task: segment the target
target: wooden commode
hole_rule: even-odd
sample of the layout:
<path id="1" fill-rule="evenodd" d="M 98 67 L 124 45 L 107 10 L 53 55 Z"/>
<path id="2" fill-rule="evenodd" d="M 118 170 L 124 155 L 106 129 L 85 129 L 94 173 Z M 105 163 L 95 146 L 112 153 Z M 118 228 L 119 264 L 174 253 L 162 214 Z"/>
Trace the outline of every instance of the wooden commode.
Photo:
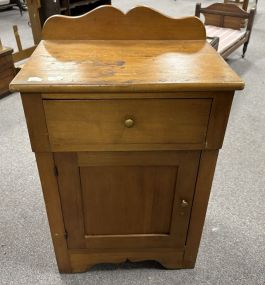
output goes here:
<path id="1" fill-rule="evenodd" d="M 36 156 L 55 251 L 60 272 L 81 272 L 98 263 L 116 263 L 127 261 L 156 260 L 167 268 L 194 268 L 205 217 L 218 151 L 222 145 L 234 92 L 244 87 L 244 83 L 206 41 L 205 29 L 200 20 L 194 17 L 171 19 L 148 8 L 138 7 L 125 14 L 113 7 L 104 6 L 78 18 L 59 16 L 50 17 L 43 28 L 43 39 L 25 66 L 11 83 L 11 88 L 21 92 L 32 148 Z"/>

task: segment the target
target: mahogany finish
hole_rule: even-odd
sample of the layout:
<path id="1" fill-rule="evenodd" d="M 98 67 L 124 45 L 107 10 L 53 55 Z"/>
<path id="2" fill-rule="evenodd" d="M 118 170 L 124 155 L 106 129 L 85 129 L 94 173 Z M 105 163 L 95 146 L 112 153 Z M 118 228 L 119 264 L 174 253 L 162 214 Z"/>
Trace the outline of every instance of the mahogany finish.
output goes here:
<path id="1" fill-rule="evenodd" d="M 81 272 L 98 263 L 150 260 L 156 260 L 167 268 L 194 268 L 204 222 L 218 151 L 221 147 L 235 90 L 243 89 L 244 84 L 241 80 L 206 41 L 205 31 L 201 22 L 195 18 L 173 20 L 146 8 L 137 8 L 125 15 L 116 9 L 103 7 L 82 17 L 72 19 L 60 16 L 51 18 L 44 27 L 44 38 L 30 59 L 12 83 L 10 88 L 21 92 L 32 148 L 36 155 L 57 262 L 60 272 Z M 91 36 L 91 29 L 82 28 L 91 21 L 98 23 Z M 108 25 L 115 17 L 114 32 L 110 36 Z M 140 22 L 145 33 L 137 28 Z M 70 39 L 64 39 L 61 35 L 69 35 Z M 173 31 L 164 27 L 174 27 Z M 135 21 L 136 27 L 130 27 Z M 64 21 L 64 25 L 56 25 Z"/>

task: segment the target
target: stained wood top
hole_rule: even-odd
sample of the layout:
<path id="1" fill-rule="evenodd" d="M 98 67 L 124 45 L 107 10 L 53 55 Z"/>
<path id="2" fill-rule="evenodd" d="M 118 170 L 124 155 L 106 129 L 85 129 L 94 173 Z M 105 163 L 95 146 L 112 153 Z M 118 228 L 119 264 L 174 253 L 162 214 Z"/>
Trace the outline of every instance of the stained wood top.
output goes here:
<path id="1" fill-rule="evenodd" d="M 126 41 L 122 40 L 109 41 L 70 41 L 42 41 L 24 67 L 18 74 L 11 84 L 11 89 L 23 92 L 140 92 L 180 91 L 217 90 L 232 90 L 243 89 L 244 83 L 227 64 L 206 41 L 195 41 L 165 40 L 161 41 L 153 40 Z"/>
<path id="2" fill-rule="evenodd" d="M 11 89 L 23 92 L 144 92 L 176 91 L 181 90 L 189 91 L 198 90 L 229 90 L 242 89 L 244 85 L 240 78 L 233 72 L 210 45 L 206 43 L 206 36 L 205 29 L 201 21 L 195 17 L 190 17 L 179 19 L 170 18 L 146 7 L 136 7 L 126 14 L 111 6 L 103 6 L 79 17 L 55 16 L 48 19 L 43 28 L 43 40 L 38 47 L 29 61 L 11 84 Z"/>

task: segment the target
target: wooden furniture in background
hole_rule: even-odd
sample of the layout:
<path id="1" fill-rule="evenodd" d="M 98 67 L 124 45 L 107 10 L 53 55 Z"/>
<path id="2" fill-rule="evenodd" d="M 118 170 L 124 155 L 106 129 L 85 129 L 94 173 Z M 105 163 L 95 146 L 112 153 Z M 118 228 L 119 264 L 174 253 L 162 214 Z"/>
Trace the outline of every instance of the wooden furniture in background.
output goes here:
<path id="1" fill-rule="evenodd" d="M 207 40 L 216 51 L 218 51 L 219 43 L 219 38 L 217 37 L 211 37 L 207 36 Z"/>
<path id="2" fill-rule="evenodd" d="M 13 49 L 7 47 L 3 47 L 1 40 L 0 41 L 0 98 L 1 98 L 9 94 L 10 94 L 9 85 L 12 80 L 15 76 L 17 72 L 21 69 L 22 66 L 21 61 L 28 58 L 31 55 L 35 48 L 35 46 L 29 48 L 23 49 L 18 31 L 18 27 L 15 25 L 13 28 L 14 34 L 16 41 L 18 49 L 18 51 L 13 53 Z"/>
<path id="3" fill-rule="evenodd" d="M 82 14 L 85 12 L 87 12 L 99 6 L 100 5 L 109 5 L 111 4 L 111 0 L 61 0 L 59 4 L 60 4 L 60 14 L 69 15 L 77 15 Z"/>
<path id="4" fill-rule="evenodd" d="M 249 0 L 224 0 L 224 3 L 229 4 L 234 4 L 238 6 L 244 10 L 247 11 L 249 2 Z"/>
<path id="5" fill-rule="evenodd" d="M 14 34 L 16 41 L 18 49 L 18 51 L 13 53 L 13 49 L 5 47 L 4 48 L 0 39 L 0 98 L 1 98 L 9 94 L 10 94 L 9 85 L 12 80 L 15 76 L 18 71 L 20 70 L 21 66 L 20 62 L 25 59 L 29 57 L 31 55 L 35 48 L 35 46 L 29 48 L 23 49 L 18 31 L 18 28 L 15 24 L 13 27 Z"/>
<path id="6" fill-rule="evenodd" d="M 9 94 L 9 85 L 16 73 L 15 72 L 14 64 L 12 58 L 12 54 L 13 50 L 12 49 L 7 47 L 3 47 L 1 41 L 0 42 L 0 98 L 1 98 Z"/>
<path id="7" fill-rule="evenodd" d="M 27 5 L 28 9 L 28 13 L 29 15 L 32 32 L 35 45 L 37 45 L 41 40 L 41 26 L 40 13 L 39 8 L 40 10 L 41 6 L 40 0 L 26 0 Z"/>
<path id="8" fill-rule="evenodd" d="M 205 23 L 204 21 L 207 36 L 212 37 L 219 37 L 218 51 L 223 58 L 227 58 L 231 53 L 243 45 L 243 50 L 242 57 L 244 57 L 248 46 L 253 26 L 255 13 L 255 9 L 253 9 L 249 12 L 245 11 L 239 7 L 233 4 L 216 3 L 209 6 L 205 8 L 201 8 L 201 4 L 199 2 L 196 6 L 195 14 L 198 18 L 202 13 L 205 18 Z"/>
<path id="9" fill-rule="evenodd" d="M 34 50 L 35 50 L 36 46 L 34 46 L 27 48 L 23 49 L 19 33 L 17 25 L 14 25 L 13 28 L 13 30 L 16 42 L 18 49 L 18 51 L 12 54 L 14 64 L 15 63 L 17 63 L 26 59 L 30 57 Z"/>
<path id="10" fill-rule="evenodd" d="M 246 11 L 250 8 L 254 8 L 256 13 L 257 9 L 258 0 L 251 0 L 253 1 L 245 0 L 224 0 L 224 3 L 233 4 L 234 4 L 240 7 L 244 10 Z"/>
<path id="11" fill-rule="evenodd" d="M 59 0 L 55 1 L 51 0 L 27 0 L 27 4 L 33 36 L 35 45 L 39 43 L 41 39 L 41 33 L 42 27 L 44 23 L 49 17 L 57 14 L 68 15 L 78 15 L 83 14 L 95 8 L 100 5 L 107 4 L 111 4 L 111 0 L 80 0 L 82 1 L 76 0 Z"/>
<path id="12" fill-rule="evenodd" d="M 78 18 L 59 16 L 48 19 L 43 30 L 43 39 L 26 65 L 11 84 L 11 88 L 21 92 L 32 148 L 36 155 L 53 242 L 60 272 L 81 272 L 98 263 L 150 260 L 156 260 L 168 268 L 194 268 L 204 222 L 218 151 L 222 145 L 234 92 L 245 87 L 241 80 L 206 41 L 205 29 L 200 20 L 194 17 L 179 19 L 172 19 L 144 7 L 135 8 L 125 15 L 115 8 L 105 6 Z M 92 25 L 94 29 L 86 29 Z"/>
<path id="13" fill-rule="evenodd" d="M 25 11 L 26 10 L 24 5 L 23 4 L 20 0 L 0 0 L 0 11 L 3 10 L 15 7 L 18 7 L 21 15 L 22 15 L 23 11 Z"/>

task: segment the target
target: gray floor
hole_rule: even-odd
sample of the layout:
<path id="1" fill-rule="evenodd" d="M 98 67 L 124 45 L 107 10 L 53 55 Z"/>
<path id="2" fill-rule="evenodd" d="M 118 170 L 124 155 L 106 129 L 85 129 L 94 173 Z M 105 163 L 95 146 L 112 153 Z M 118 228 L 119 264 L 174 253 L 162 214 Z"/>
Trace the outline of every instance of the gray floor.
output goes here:
<path id="1" fill-rule="evenodd" d="M 64 284 L 68 285 L 91 284 L 173 284 L 241 284 L 252 285 L 265 284 L 265 116 L 265 1 L 260 1 L 251 42 L 245 59 L 240 58 L 240 51 L 235 52 L 229 59 L 232 68 L 238 72 L 246 82 L 245 90 L 236 94 L 223 148 L 220 153 L 202 240 L 196 267 L 194 270 L 165 270 L 154 262 L 114 265 L 98 265 L 87 273 L 70 275 L 60 275 L 57 270 L 34 157 L 31 150 L 19 94 L 15 94 L 0 100 L 0 264 L 0 285 L 23 284 Z M 20 29 L 24 46 L 30 46 L 32 42 L 31 32 L 27 24 L 28 18 L 26 13 L 21 18 L 18 11 L 0 12 L 0 37 L 5 45 L 14 46 L 14 40 L 11 32 L 12 24 L 17 23 Z M 172 16 L 181 16 L 193 14 L 196 0 L 181 0 L 131 1 L 117 0 L 112 3 L 125 10 L 136 4 L 148 4 Z M 214 1 L 204 1 L 205 5 Z"/>

